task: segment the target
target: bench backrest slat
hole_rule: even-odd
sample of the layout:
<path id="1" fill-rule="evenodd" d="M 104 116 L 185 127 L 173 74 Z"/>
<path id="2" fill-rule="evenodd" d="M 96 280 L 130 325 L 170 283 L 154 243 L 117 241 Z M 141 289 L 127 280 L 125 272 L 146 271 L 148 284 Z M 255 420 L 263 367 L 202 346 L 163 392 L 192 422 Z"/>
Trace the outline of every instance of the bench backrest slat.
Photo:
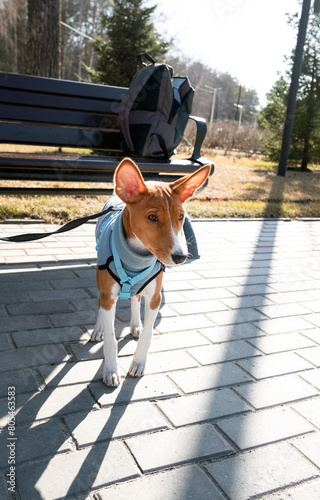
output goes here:
<path id="1" fill-rule="evenodd" d="M 89 148 L 103 149 L 113 151 L 121 151 L 120 142 L 120 133 L 117 131 L 108 131 L 108 132 L 97 130 L 82 128 L 68 128 L 55 126 L 37 125 L 30 124 L 24 127 L 21 125 L 19 131 L 19 136 L 17 136 L 17 124 L 8 122 L 9 123 L 0 122 L 0 135 L 2 143 L 15 144 L 25 144 L 53 146 L 58 146 L 84 148 Z"/>
<path id="2" fill-rule="evenodd" d="M 93 113 L 96 112 L 105 113 L 118 114 L 119 104 L 119 100 L 103 99 L 91 99 L 78 97 L 44 94 L 38 94 L 30 92 L 9 90 L 0 87 L 0 103 L 5 105 L 5 103 L 19 106 L 36 107 L 47 109 L 57 109 L 80 110 Z M 2 117 L 2 111 L 0 107 L 0 117 Z"/>
<path id="3" fill-rule="evenodd" d="M 121 141 L 118 114 L 119 104 L 127 89 L 122 87 L 115 87 L 77 82 L 66 81 L 21 75 L 0 73 L 0 143 L 7 143 L 74 147 L 81 148 L 96 148 L 117 151 L 121 150 L 120 141 Z"/>
<path id="4" fill-rule="evenodd" d="M 37 77 L 0 72 L 0 87 L 19 90 L 60 95 L 78 96 L 92 98 L 103 99 L 107 98 L 120 101 L 124 92 L 128 89 L 124 87 L 117 87 L 95 84 L 54 79 L 51 78 Z"/>
<path id="5" fill-rule="evenodd" d="M 0 121 L 23 122 L 55 124 L 94 128 L 106 130 L 109 129 L 115 129 L 119 130 L 119 125 L 118 116 L 113 114 L 93 114 L 91 113 L 54 109 L 39 108 L 2 104 L 0 100 Z"/>

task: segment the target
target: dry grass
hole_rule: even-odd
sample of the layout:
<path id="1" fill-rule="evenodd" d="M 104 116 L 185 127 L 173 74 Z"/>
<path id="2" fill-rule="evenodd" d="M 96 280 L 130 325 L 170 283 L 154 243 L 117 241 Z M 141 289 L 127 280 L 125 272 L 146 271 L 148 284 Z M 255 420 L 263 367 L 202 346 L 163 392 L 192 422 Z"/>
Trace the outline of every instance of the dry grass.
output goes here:
<path id="1" fill-rule="evenodd" d="M 216 154 L 210 157 L 215 162 L 215 173 L 210 179 L 209 186 L 199 194 L 197 198 L 187 203 L 187 210 L 194 217 L 320 217 L 320 168 L 314 167 L 312 171 L 306 173 L 298 171 L 288 170 L 286 178 L 276 176 L 275 166 L 259 159 L 249 159 L 238 156 L 226 157 Z M 0 220 L 11 218 L 28 218 L 43 219 L 50 222 L 62 222 L 78 217 L 99 211 L 107 198 L 102 196 L 7 196 L 0 196 Z M 56 188 L 70 186 L 68 183 L 40 183 L 31 181 L 22 185 L 35 186 L 55 186 Z M 17 181 L 2 181 L 1 186 L 18 186 L 22 184 Z M 51 148 L 41 148 L 42 152 L 50 152 Z M 18 152 L 17 148 L 13 145 L 12 150 Z M 20 147 L 19 152 L 26 150 Z M 72 185 L 79 187 L 81 183 Z M 89 186 L 99 186 L 93 183 Z"/>

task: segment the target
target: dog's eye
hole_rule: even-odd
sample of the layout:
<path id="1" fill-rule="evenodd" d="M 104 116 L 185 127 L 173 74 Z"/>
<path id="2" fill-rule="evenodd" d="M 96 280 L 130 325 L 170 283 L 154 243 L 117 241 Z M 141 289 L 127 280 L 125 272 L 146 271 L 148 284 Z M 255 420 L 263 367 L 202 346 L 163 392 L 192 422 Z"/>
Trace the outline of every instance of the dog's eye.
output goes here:
<path id="1" fill-rule="evenodd" d="M 153 222 L 157 222 L 158 220 L 156 215 L 154 214 L 150 214 L 149 216 L 148 214 L 148 219 Z"/>
<path id="2" fill-rule="evenodd" d="M 182 214 L 184 213 L 180 214 L 179 218 L 179 222 L 180 221 L 184 219 L 184 214 Z"/>

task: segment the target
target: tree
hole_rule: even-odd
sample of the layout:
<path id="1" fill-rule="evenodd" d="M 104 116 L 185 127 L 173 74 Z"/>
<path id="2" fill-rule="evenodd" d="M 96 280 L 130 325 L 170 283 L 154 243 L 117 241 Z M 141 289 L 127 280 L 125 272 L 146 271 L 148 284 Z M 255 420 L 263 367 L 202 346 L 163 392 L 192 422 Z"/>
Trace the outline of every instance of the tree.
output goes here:
<path id="1" fill-rule="evenodd" d="M 25 50 L 26 44 L 26 32 L 27 18 L 26 14 L 27 8 L 27 0 L 4 0 L 0 5 L 0 71 L 20 73 L 25 72 L 26 62 L 25 64 L 26 58 Z"/>
<path id="2" fill-rule="evenodd" d="M 112 6 L 112 0 L 63 0 L 61 3 L 61 19 L 64 24 L 61 27 L 61 77 L 68 80 L 83 79 L 87 76 L 84 67 L 95 67 L 96 61 L 96 53 L 92 41 L 93 37 L 103 36 L 103 29 L 100 22 L 101 14 Z"/>
<path id="3" fill-rule="evenodd" d="M 308 27 L 305 44 L 295 112 L 289 156 L 289 164 L 300 164 L 301 170 L 307 170 L 310 162 L 320 162 L 320 103 L 319 99 L 320 93 L 320 42 L 319 38 L 320 18 L 316 15 L 311 15 Z M 289 78 L 291 71 L 282 77 L 275 83 L 267 97 L 268 101 L 267 106 L 263 109 L 258 122 L 272 133 L 271 138 L 265 142 L 263 151 L 271 161 L 279 162 L 280 157 L 283 129 L 285 121 L 289 87 Z M 298 30 L 298 14 L 287 19 L 289 24 Z M 293 62 L 293 53 L 289 61 Z"/>
<path id="4" fill-rule="evenodd" d="M 28 73 L 32 75 L 60 78 L 60 0 L 28 0 Z"/>
<path id="5" fill-rule="evenodd" d="M 258 117 L 258 122 L 261 127 L 271 132 L 270 137 L 266 138 L 262 141 L 263 145 L 262 152 L 267 156 L 270 161 L 279 162 L 282 140 L 283 129 L 286 113 L 286 106 L 288 97 L 289 85 L 285 78 L 282 75 L 275 83 L 267 95 L 267 104 Z"/>
<path id="6" fill-rule="evenodd" d="M 95 70 L 87 68 L 94 82 L 125 87 L 129 85 L 133 77 L 141 66 L 137 59 L 137 55 L 143 52 L 147 52 L 156 60 L 164 56 L 172 42 L 170 41 L 165 41 L 156 33 L 151 17 L 157 6 L 145 7 L 145 0 L 114 0 L 112 12 L 104 13 L 101 17 L 101 24 L 105 28 L 108 39 L 105 40 L 101 37 L 97 37 L 94 44 L 98 54 L 98 59 Z"/>

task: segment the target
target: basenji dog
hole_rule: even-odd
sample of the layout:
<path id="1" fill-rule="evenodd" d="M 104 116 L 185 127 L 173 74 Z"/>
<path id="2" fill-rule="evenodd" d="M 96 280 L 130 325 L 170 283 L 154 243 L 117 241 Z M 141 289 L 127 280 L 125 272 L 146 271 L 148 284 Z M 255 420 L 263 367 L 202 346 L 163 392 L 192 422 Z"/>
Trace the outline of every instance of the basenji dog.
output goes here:
<path id="1" fill-rule="evenodd" d="M 120 380 L 117 363 L 117 343 L 114 327 L 116 304 L 119 297 L 131 297 L 131 311 L 130 332 L 139 341 L 128 373 L 133 377 L 141 377 L 144 373 L 147 355 L 151 342 L 154 324 L 161 302 L 161 294 L 164 266 L 175 266 L 186 261 L 188 255 L 187 244 L 183 229 L 185 214 L 183 203 L 193 195 L 197 189 L 203 185 L 210 172 L 210 165 L 203 166 L 193 173 L 170 183 L 165 182 L 145 181 L 137 165 L 130 158 L 125 158 L 119 164 L 114 173 L 114 195 L 108 203 L 113 207 L 113 211 L 98 219 L 96 230 L 98 258 L 97 273 L 97 285 L 100 292 L 98 318 L 91 336 L 92 341 L 100 341 L 104 339 L 104 357 L 103 380 L 109 386 L 119 386 Z M 145 317 L 143 327 L 140 316 L 140 304 L 142 295 L 145 300 Z"/>

